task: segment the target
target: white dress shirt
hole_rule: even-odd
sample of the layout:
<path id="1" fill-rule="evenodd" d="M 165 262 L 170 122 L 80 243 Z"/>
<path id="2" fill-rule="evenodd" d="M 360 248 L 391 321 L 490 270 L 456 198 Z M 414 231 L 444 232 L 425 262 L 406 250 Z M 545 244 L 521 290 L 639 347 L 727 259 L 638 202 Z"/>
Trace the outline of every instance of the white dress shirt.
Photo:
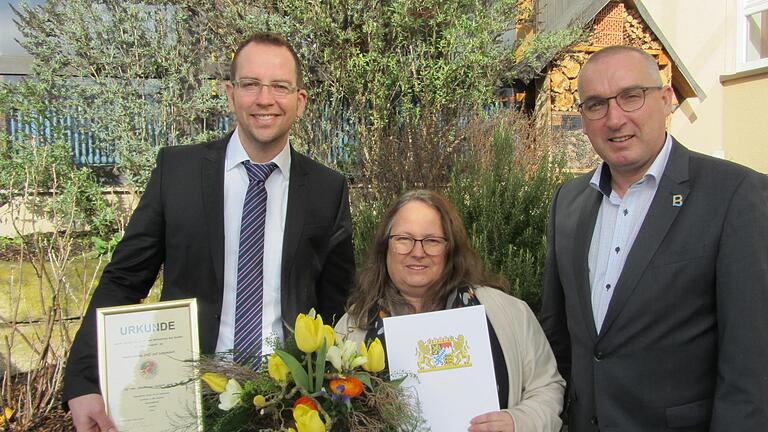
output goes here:
<path id="1" fill-rule="evenodd" d="M 232 349 L 234 345 L 234 326 L 240 232 L 243 205 L 249 181 L 243 162 L 250 159 L 241 143 L 236 129 L 229 141 L 226 151 L 224 174 L 224 288 L 221 318 L 216 352 L 224 352 Z M 262 342 L 271 337 L 276 337 L 282 340 L 281 294 L 281 264 L 291 165 L 290 146 L 286 145 L 282 151 L 272 160 L 278 167 L 266 180 L 265 185 L 267 192 L 267 205 L 264 241 Z M 267 354 L 273 350 L 264 342 L 262 353 Z"/>
<path id="2" fill-rule="evenodd" d="M 588 258 L 593 316 L 596 328 L 599 334 L 625 262 L 644 220 L 657 189 L 668 160 L 672 144 L 671 135 L 667 134 L 665 144 L 648 170 L 641 179 L 631 185 L 622 198 L 612 189 L 610 171 L 605 163 L 598 167 L 590 182 L 590 186 L 600 191 L 603 195 L 592 237 Z"/>

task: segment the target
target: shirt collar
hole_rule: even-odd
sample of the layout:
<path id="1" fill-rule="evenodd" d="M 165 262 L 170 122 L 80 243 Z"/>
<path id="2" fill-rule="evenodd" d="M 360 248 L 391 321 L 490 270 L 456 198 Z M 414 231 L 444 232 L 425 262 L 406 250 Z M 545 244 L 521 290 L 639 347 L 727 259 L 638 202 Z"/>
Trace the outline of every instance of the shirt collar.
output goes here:
<path id="1" fill-rule="evenodd" d="M 239 138 L 238 128 L 236 128 L 230 139 L 226 149 L 225 164 L 225 173 L 241 165 L 243 161 L 250 160 Z M 285 180 L 289 180 L 291 160 L 290 147 L 290 136 L 289 142 L 270 162 L 276 163 Z"/>
<path id="2" fill-rule="evenodd" d="M 636 184 L 646 181 L 654 181 L 656 185 L 660 181 L 666 166 L 671 151 L 672 141 L 671 135 L 667 132 L 664 145 L 652 164 L 643 176 Z M 602 162 L 593 175 L 590 181 L 590 186 L 599 191 L 607 197 L 610 197 L 612 191 L 611 184 L 611 173 L 606 162 Z"/>

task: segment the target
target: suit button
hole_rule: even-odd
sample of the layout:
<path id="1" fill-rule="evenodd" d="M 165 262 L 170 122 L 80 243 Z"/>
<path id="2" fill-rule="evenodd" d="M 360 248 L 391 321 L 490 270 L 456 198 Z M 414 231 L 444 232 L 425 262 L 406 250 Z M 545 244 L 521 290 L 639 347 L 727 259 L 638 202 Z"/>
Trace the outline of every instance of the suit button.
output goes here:
<path id="1" fill-rule="evenodd" d="M 220 320 L 220 314 L 215 314 L 214 317 L 216 320 Z"/>
<path id="2" fill-rule="evenodd" d="M 590 419 L 590 423 L 594 425 L 598 425 L 598 418 L 595 416 L 594 416 Z"/>
<path id="3" fill-rule="evenodd" d="M 594 356 L 595 360 L 600 361 L 604 359 L 605 358 L 605 354 L 602 352 L 599 351 L 594 354 Z"/>

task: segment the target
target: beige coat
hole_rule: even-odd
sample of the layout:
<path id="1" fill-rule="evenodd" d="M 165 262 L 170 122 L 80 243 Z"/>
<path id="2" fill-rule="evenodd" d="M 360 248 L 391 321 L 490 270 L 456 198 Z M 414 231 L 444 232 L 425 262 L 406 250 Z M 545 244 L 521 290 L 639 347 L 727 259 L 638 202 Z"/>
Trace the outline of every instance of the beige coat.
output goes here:
<path id="1" fill-rule="evenodd" d="M 525 302 L 492 288 L 480 287 L 474 289 L 479 301 L 485 306 L 487 315 L 499 340 L 504 356 L 508 373 L 509 389 L 509 406 L 507 410 L 513 417 L 516 432 L 558 432 L 562 424 L 559 415 L 562 409 L 565 381 L 558 373 L 553 353 L 535 316 Z M 346 313 L 334 327 L 338 335 L 358 342 L 364 340 L 365 332 L 349 322 L 349 317 Z"/>

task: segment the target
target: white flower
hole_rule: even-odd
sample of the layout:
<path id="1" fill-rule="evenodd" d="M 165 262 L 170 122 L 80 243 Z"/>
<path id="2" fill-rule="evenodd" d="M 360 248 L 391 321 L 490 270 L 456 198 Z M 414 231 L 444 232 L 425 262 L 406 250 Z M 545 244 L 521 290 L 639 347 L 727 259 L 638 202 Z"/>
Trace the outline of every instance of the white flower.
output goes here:
<path id="1" fill-rule="evenodd" d="M 233 379 L 229 379 L 226 385 L 225 391 L 219 395 L 220 403 L 218 407 L 220 409 L 227 411 L 239 404 L 240 400 L 240 396 L 243 390 L 239 383 Z"/>
<path id="2" fill-rule="evenodd" d="M 343 362 L 348 370 L 354 369 L 366 363 L 367 361 L 367 357 L 359 354 L 359 345 L 352 341 L 346 340 L 342 348 L 342 354 Z"/>
<path id="3" fill-rule="evenodd" d="M 341 343 L 337 341 L 336 345 L 329 348 L 325 359 L 330 362 L 338 372 L 350 371 L 358 367 L 367 362 L 367 357 L 359 355 L 358 350 L 358 344 L 350 340 L 346 340 Z"/>
<path id="4" fill-rule="evenodd" d="M 342 361 L 341 352 L 340 348 L 336 345 L 329 347 L 326 357 L 326 360 L 330 362 L 334 367 L 337 371 L 342 372 Z"/>
<path id="5" fill-rule="evenodd" d="M 357 355 L 358 349 L 358 345 L 354 342 L 350 340 L 345 340 L 342 346 L 341 351 L 343 361 L 348 364 L 353 357 Z"/>
<path id="6" fill-rule="evenodd" d="M 358 367 L 367 363 L 369 359 L 365 356 L 356 356 L 350 365 L 350 369 L 354 369 Z"/>

